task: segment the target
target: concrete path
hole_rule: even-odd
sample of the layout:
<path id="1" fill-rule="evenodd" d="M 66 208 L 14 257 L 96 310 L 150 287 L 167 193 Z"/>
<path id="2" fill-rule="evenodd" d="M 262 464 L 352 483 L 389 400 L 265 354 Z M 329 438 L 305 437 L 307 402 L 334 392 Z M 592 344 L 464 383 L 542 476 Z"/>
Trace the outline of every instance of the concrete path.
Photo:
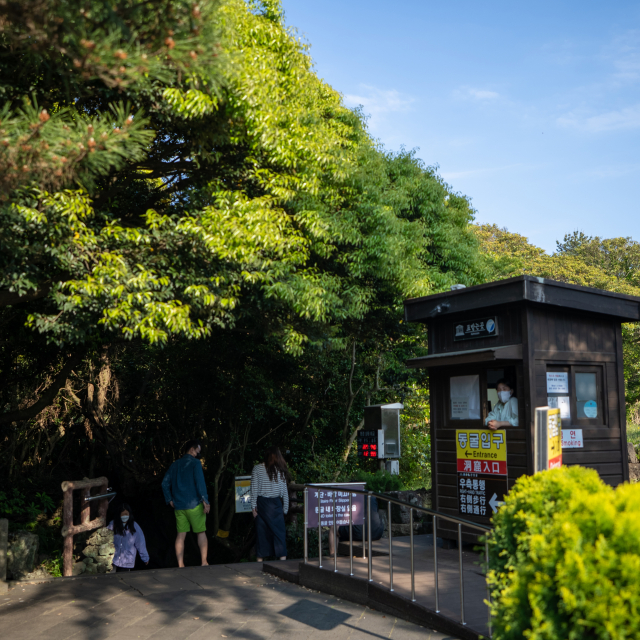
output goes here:
<path id="1" fill-rule="evenodd" d="M 44 638 L 48 640 L 117 638 L 121 640 L 154 638 L 192 640 L 224 638 L 243 638 L 249 640 L 275 639 L 370 640 L 390 638 L 400 640 L 457 640 L 451 637 L 331 596 L 309 590 L 263 573 L 258 562 L 231 565 L 216 565 L 206 568 L 170 569 L 57 579 L 45 584 L 18 584 L 0 598 L 0 637 L 9 640 Z"/>

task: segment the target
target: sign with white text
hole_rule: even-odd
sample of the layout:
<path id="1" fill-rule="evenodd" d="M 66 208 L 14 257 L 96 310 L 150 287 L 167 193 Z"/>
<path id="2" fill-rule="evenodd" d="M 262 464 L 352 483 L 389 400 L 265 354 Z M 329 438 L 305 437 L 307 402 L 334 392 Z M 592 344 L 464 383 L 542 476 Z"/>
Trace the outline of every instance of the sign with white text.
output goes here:
<path id="1" fill-rule="evenodd" d="M 562 429 L 562 448 L 584 448 L 584 444 L 583 435 L 582 429 Z"/>
<path id="2" fill-rule="evenodd" d="M 547 382 L 547 393 L 569 393 L 569 389 L 568 372 L 547 372 L 546 376 Z"/>
<path id="3" fill-rule="evenodd" d="M 504 501 L 507 491 L 507 478 L 470 473 L 458 473 L 459 514 L 466 517 L 473 516 L 489 517 L 493 515 Z"/>
<path id="4" fill-rule="evenodd" d="M 309 487 L 307 495 L 308 501 L 307 512 L 308 528 L 317 528 L 319 516 L 321 526 L 333 526 L 334 520 L 334 493 L 335 495 L 335 510 L 336 526 L 349 525 L 349 494 L 351 497 L 352 525 L 364 525 L 364 494 L 351 493 L 348 489 L 365 490 L 365 483 L 333 483 L 329 485 L 317 484 Z M 331 489 L 338 487 L 337 492 Z"/>
<path id="5" fill-rule="evenodd" d="M 454 341 L 492 337 L 498 335 L 498 326 L 496 317 L 484 318 L 476 320 L 460 322 L 454 326 Z"/>

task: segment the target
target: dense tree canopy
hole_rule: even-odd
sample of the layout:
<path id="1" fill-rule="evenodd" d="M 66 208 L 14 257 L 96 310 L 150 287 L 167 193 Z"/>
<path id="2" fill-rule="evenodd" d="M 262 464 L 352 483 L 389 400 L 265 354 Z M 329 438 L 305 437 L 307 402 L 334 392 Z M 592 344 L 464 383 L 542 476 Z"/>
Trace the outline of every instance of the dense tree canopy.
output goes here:
<path id="1" fill-rule="evenodd" d="M 286 24 L 278 0 L 224 0 L 96 3 L 83 0 L 0 0 L 0 417 L 0 475 L 29 496 L 44 488 L 57 500 L 60 479 L 106 474 L 123 495 L 159 502 L 158 482 L 186 439 L 203 438 L 207 481 L 213 503 L 210 530 L 233 528 L 232 476 L 249 472 L 266 445 L 278 444 L 286 451 L 296 480 L 348 479 L 359 465 L 351 447 L 368 403 L 404 402 L 401 477 L 408 488 L 429 484 L 429 412 L 424 371 L 406 369 L 406 358 L 427 353 L 424 327 L 401 323 L 404 298 L 526 273 L 629 293 L 638 292 L 637 244 L 630 239 L 603 240 L 573 233 L 551 257 L 517 234 L 491 226 L 475 226 L 472 206 L 411 151 L 388 152 L 370 137 L 362 112 L 345 108 L 341 96 L 316 76 L 307 47 Z M 636 329 L 627 327 L 624 340 L 634 363 L 640 361 Z M 640 395 L 628 373 L 628 393 Z M 242 551 L 246 527 L 235 542 Z M 8 505 L 0 490 L 0 511 Z"/>
<path id="2" fill-rule="evenodd" d="M 127 0 L 111 3 L 27 0 L 0 3 L 0 100 L 4 101 L 0 121 L 0 326 L 0 473 L 17 486 L 54 488 L 61 478 L 108 475 L 124 495 L 157 495 L 157 483 L 185 440 L 198 435 L 205 441 L 205 467 L 214 505 L 211 530 L 229 530 L 233 509 L 230 481 L 234 473 L 247 473 L 265 446 L 276 443 L 288 450 L 294 476 L 302 481 L 350 477 L 357 463 L 351 449 L 366 403 L 405 401 L 403 477 L 408 486 L 423 486 L 429 482 L 428 407 L 423 373 L 406 370 L 404 359 L 426 351 L 424 329 L 402 324 L 402 299 L 484 280 L 486 271 L 471 224 L 474 214 L 467 199 L 453 191 L 411 151 L 387 152 L 369 136 L 362 112 L 346 109 L 339 94 L 316 76 L 305 44 L 286 26 L 279 2 L 168 0 L 150 5 Z"/>

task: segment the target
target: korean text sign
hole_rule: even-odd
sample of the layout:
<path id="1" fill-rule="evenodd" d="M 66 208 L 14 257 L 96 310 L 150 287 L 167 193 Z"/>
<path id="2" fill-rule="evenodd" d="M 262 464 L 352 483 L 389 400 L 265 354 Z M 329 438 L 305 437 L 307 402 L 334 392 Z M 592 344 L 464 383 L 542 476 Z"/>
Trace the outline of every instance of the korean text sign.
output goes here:
<path id="1" fill-rule="evenodd" d="M 456 431 L 456 445 L 457 471 L 495 475 L 507 475 L 507 449 L 505 433 L 500 430 L 494 431 L 486 429 L 465 429 Z"/>
<path id="2" fill-rule="evenodd" d="M 348 489 L 363 490 L 366 486 L 362 483 L 335 483 L 328 485 L 315 485 L 309 487 L 307 497 L 308 501 L 307 512 L 308 528 L 318 527 L 318 519 L 320 515 L 320 526 L 333 526 L 334 518 L 334 494 L 335 492 L 336 526 L 349 525 L 349 497 L 351 493 L 352 525 L 364 525 L 364 505 L 365 495 L 353 493 Z M 337 486 L 337 491 L 332 490 Z"/>
<path id="3" fill-rule="evenodd" d="M 548 410 L 547 418 L 548 438 L 548 469 L 558 468 L 562 466 L 562 434 L 560 413 L 559 409 L 552 408 Z"/>

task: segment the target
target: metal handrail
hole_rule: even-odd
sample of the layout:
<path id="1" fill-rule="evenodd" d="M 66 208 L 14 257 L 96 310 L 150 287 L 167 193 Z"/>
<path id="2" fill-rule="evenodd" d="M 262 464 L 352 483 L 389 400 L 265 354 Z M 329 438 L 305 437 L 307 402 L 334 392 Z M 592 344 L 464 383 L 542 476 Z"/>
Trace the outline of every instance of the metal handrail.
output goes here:
<path id="1" fill-rule="evenodd" d="M 334 573 L 338 571 L 337 556 L 338 545 L 335 504 L 337 491 L 349 491 L 349 539 L 350 575 L 353 576 L 353 556 L 352 515 L 351 506 L 352 494 L 359 494 L 367 497 L 367 533 L 368 581 L 372 582 L 371 498 L 375 497 L 387 502 L 389 545 L 389 590 L 393 593 L 393 546 L 391 520 L 391 503 L 409 508 L 410 516 L 410 554 L 411 576 L 411 601 L 415 603 L 415 581 L 413 511 L 420 512 L 432 516 L 434 561 L 435 612 L 440 613 L 438 583 L 437 518 L 457 524 L 458 534 L 458 551 L 460 602 L 460 623 L 466 625 L 465 617 L 462 542 L 462 527 L 465 526 L 486 533 L 491 531 L 490 527 L 409 503 L 386 494 L 336 485 L 306 483 L 293 488 L 302 487 L 304 494 L 304 563 L 308 565 L 308 541 L 307 537 L 308 513 L 308 489 L 312 487 L 333 492 L 334 569 Z M 319 568 L 322 568 L 322 532 L 320 512 L 318 512 L 318 526 Z M 489 608 L 488 630 L 491 638 L 491 618 L 490 607 L 491 599 L 489 589 L 487 589 Z M 485 559 L 488 565 L 489 552 L 487 540 L 485 538 Z M 363 554 L 365 550 L 365 542 L 363 534 Z"/>

